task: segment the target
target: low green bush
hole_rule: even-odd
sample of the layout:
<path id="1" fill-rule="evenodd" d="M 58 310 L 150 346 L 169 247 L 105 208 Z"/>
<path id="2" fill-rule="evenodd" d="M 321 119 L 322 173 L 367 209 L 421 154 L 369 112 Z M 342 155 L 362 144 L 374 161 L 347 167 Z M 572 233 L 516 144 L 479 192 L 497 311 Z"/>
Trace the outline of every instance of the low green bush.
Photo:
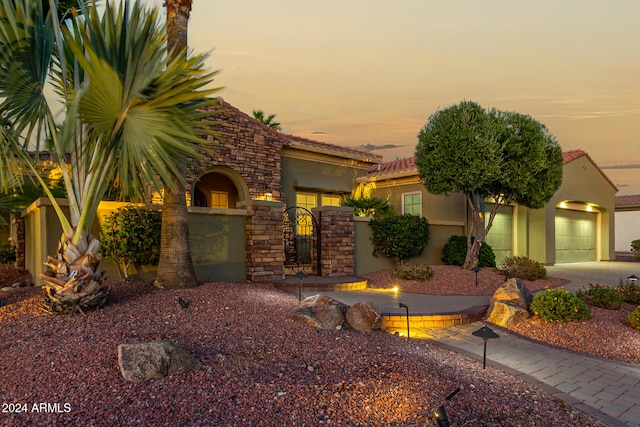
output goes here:
<path id="1" fill-rule="evenodd" d="M 131 265 L 157 265 L 159 261 L 160 251 L 161 225 L 162 220 L 161 213 L 142 207 L 129 205 L 118 209 L 105 218 L 100 237 L 101 250 L 105 260 L 114 263 L 118 266 L 120 274 L 125 280 L 129 280 L 128 271 Z"/>
<path id="2" fill-rule="evenodd" d="M 631 304 L 640 304 L 640 287 L 635 283 L 625 284 L 620 286 L 620 290 L 619 291 L 624 301 Z"/>
<path id="3" fill-rule="evenodd" d="M 619 290 L 611 287 L 597 284 L 596 285 L 590 284 L 588 289 L 580 289 L 576 292 L 576 296 L 584 301 L 586 304 L 611 310 L 618 310 L 623 307 L 624 302 L 623 298 Z"/>
<path id="4" fill-rule="evenodd" d="M 15 245 L 8 243 L 0 243 L 0 264 L 7 264 L 14 263 L 16 260 Z"/>
<path id="5" fill-rule="evenodd" d="M 631 248 L 634 255 L 635 259 L 640 259 L 640 239 L 636 239 L 631 242 Z"/>
<path id="6" fill-rule="evenodd" d="M 579 298 L 570 292 L 561 287 L 556 289 L 551 289 L 547 288 L 544 292 L 540 292 L 535 295 L 531 303 L 530 308 L 532 312 L 546 322 L 554 323 L 575 321 L 582 320 L 587 320 L 591 318 L 591 312 L 585 303 Z"/>
<path id="7" fill-rule="evenodd" d="M 450 237 L 448 241 L 443 248 L 443 256 L 442 261 L 446 264 L 463 266 L 467 252 L 467 236 L 454 236 L 456 235 Z M 485 242 L 483 242 L 479 252 L 478 263 L 478 267 L 496 267 L 495 255 L 491 246 Z"/>
<path id="8" fill-rule="evenodd" d="M 638 306 L 634 311 L 626 316 L 626 323 L 633 328 L 640 330 L 640 306 Z"/>
<path id="9" fill-rule="evenodd" d="M 425 281 L 432 277 L 433 272 L 428 266 L 420 265 L 408 265 L 402 264 L 393 270 L 395 274 L 399 279 L 414 280 Z"/>
<path id="10" fill-rule="evenodd" d="M 404 214 L 399 216 L 381 217 L 372 219 L 369 224 L 372 230 L 371 240 L 374 247 L 373 256 L 383 255 L 397 264 L 401 264 L 404 260 L 421 254 L 429 240 L 430 236 L 429 224 L 426 218 L 415 215 Z"/>
<path id="11" fill-rule="evenodd" d="M 523 256 L 512 256 L 504 259 L 500 264 L 500 268 L 508 273 L 508 277 L 517 278 L 534 281 L 540 279 L 545 278 L 547 273 L 543 264 L 539 262 Z"/>

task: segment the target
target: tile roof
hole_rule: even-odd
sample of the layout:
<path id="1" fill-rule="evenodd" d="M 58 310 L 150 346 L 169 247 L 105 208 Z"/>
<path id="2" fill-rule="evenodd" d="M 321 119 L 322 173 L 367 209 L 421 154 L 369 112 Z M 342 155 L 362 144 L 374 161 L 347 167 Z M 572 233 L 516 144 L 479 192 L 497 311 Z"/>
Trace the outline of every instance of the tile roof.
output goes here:
<path id="1" fill-rule="evenodd" d="M 640 195 L 621 195 L 615 197 L 615 206 L 618 207 L 636 206 L 640 206 Z"/>
<path id="2" fill-rule="evenodd" d="M 384 179 L 399 178 L 401 177 L 417 175 L 418 173 L 415 163 L 415 157 L 408 157 L 374 165 L 370 168 L 366 176 L 366 179 L 376 178 L 380 180 Z"/>
<path id="3" fill-rule="evenodd" d="M 365 177 L 366 180 L 374 178 L 378 180 L 395 178 L 407 176 L 417 175 L 418 173 L 415 163 L 415 157 L 408 157 L 372 166 Z M 587 158 L 617 192 L 618 188 L 616 186 L 602 170 L 585 151 L 578 149 L 563 152 L 563 164 L 566 164 L 583 156 Z"/>
<path id="4" fill-rule="evenodd" d="M 260 122 L 253 117 L 243 112 L 230 104 L 220 97 L 216 99 L 220 106 L 227 111 L 242 115 L 255 125 L 260 126 L 287 142 L 287 145 L 296 148 L 307 151 L 319 152 L 332 155 L 360 160 L 374 163 L 378 163 L 382 161 L 382 156 L 366 151 L 354 149 L 338 145 L 312 140 L 305 138 L 280 132 L 270 128 L 266 125 Z"/>

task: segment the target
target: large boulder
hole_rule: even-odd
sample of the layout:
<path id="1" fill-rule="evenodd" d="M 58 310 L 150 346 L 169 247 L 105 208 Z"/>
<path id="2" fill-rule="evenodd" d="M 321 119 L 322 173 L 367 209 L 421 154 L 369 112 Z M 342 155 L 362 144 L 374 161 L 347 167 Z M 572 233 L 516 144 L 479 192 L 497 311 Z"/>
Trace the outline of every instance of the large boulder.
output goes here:
<path id="1" fill-rule="evenodd" d="M 512 278 L 507 281 L 496 290 L 490 299 L 491 306 L 496 301 L 508 302 L 527 310 L 533 297 L 531 293 L 526 286 L 520 279 Z"/>
<path id="2" fill-rule="evenodd" d="M 499 287 L 490 298 L 490 306 L 487 313 L 487 321 L 500 326 L 509 326 L 517 323 L 529 317 L 528 307 L 533 297 L 531 293 L 523 282 L 517 278 L 512 278 Z"/>
<path id="3" fill-rule="evenodd" d="M 378 305 L 371 302 L 358 302 L 349 308 L 345 316 L 348 325 L 353 329 L 364 332 L 381 331 L 385 330 L 384 318 Z"/>
<path id="4" fill-rule="evenodd" d="M 160 341 L 119 344 L 118 348 L 118 361 L 121 373 L 126 380 L 135 381 L 143 381 L 159 379 L 169 376 L 183 374 L 195 369 L 201 369 L 202 364 L 185 349 L 176 344 L 165 340 Z"/>
<path id="5" fill-rule="evenodd" d="M 348 310 L 348 306 L 332 298 L 325 295 L 319 294 L 309 297 L 302 301 L 300 307 L 288 317 L 291 319 L 315 327 L 322 329 L 327 329 L 331 330 L 341 328 L 345 321 L 345 317 L 344 313 Z"/>
<path id="6" fill-rule="evenodd" d="M 526 310 L 514 304 L 508 302 L 496 301 L 491 305 L 491 310 L 488 314 L 487 321 L 499 326 L 508 327 L 528 318 L 530 313 Z"/>

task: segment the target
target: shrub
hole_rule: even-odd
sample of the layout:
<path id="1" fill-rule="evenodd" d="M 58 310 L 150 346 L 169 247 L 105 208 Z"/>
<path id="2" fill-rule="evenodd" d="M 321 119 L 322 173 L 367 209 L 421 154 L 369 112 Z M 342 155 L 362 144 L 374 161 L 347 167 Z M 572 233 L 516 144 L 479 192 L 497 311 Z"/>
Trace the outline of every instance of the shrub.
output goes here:
<path id="1" fill-rule="evenodd" d="M 632 327 L 633 328 L 640 330 L 640 306 L 638 306 L 634 311 L 626 316 L 626 323 Z"/>
<path id="2" fill-rule="evenodd" d="M 619 310 L 622 306 L 624 302 L 623 298 L 620 292 L 612 287 L 595 284 L 597 285 L 590 284 L 588 289 L 581 289 L 576 292 L 576 296 L 584 301 L 586 304 L 611 310 Z"/>
<path id="3" fill-rule="evenodd" d="M 540 292 L 535 295 L 531 303 L 530 308 L 533 313 L 541 318 L 543 321 L 552 323 L 565 322 L 580 320 L 586 320 L 591 318 L 591 312 L 584 302 L 570 292 L 561 287 L 556 289 L 551 289 L 547 288 L 545 292 Z"/>
<path id="4" fill-rule="evenodd" d="M 394 271 L 395 275 L 400 279 L 414 280 L 425 281 L 432 277 L 433 272 L 428 266 L 420 265 L 406 265 L 400 264 Z"/>
<path id="5" fill-rule="evenodd" d="M 638 240 L 633 240 L 631 243 L 631 248 L 634 255 L 635 259 L 640 259 L 640 239 L 636 239 Z"/>
<path id="6" fill-rule="evenodd" d="M 0 243 L 0 264 L 8 264 L 12 263 L 16 261 L 15 245 L 8 243 Z"/>
<path id="7" fill-rule="evenodd" d="M 442 260 L 445 264 L 452 265 L 463 265 L 467 254 L 467 236 L 451 236 L 448 241 L 444 246 L 443 251 L 443 256 Z M 478 267 L 496 267 L 495 255 L 490 245 L 485 242 L 483 242 L 479 252 Z"/>
<path id="8" fill-rule="evenodd" d="M 126 206 L 111 213 L 105 220 L 100 238 L 101 250 L 105 260 L 115 263 L 118 267 L 122 278 L 128 279 L 128 270 L 130 265 L 138 264 L 143 265 L 157 265 L 159 261 L 160 251 L 161 213 L 144 208 L 132 206 Z"/>
<path id="9" fill-rule="evenodd" d="M 509 277 L 513 277 L 532 281 L 544 278 L 546 277 L 546 269 L 542 263 L 535 261 L 523 256 L 514 256 L 505 258 L 501 263 L 499 267 L 503 270 L 508 272 Z"/>
<path id="10" fill-rule="evenodd" d="M 374 246 L 373 255 L 375 256 L 382 255 L 392 260 L 397 264 L 401 264 L 403 260 L 421 254 L 430 237 L 429 225 L 426 218 L 415 215 L 405 215 L 379 218 L 372 219 L 369 224 L 373 231 L 371 239 Z"/>
<path id="11" fill-rule="evenodd" d="M 619 291 L 624 301 L 631 304 L 640 304 L 640 287 L 635 283 L 625 284 L 620 286 L 620 290 Z"/>

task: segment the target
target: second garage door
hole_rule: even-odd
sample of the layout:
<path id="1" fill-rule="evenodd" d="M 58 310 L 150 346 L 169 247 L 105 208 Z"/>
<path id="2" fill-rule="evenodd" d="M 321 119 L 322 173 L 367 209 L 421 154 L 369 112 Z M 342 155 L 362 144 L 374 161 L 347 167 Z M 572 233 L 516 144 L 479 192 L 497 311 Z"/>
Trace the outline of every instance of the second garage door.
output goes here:
<path id="1" fill-rule="evenodd" d="M 586 262 L 597 260 L 597 213 L 563 209 L 556 209 L 555 224 L 555 233 L 556 263 Z"/>

